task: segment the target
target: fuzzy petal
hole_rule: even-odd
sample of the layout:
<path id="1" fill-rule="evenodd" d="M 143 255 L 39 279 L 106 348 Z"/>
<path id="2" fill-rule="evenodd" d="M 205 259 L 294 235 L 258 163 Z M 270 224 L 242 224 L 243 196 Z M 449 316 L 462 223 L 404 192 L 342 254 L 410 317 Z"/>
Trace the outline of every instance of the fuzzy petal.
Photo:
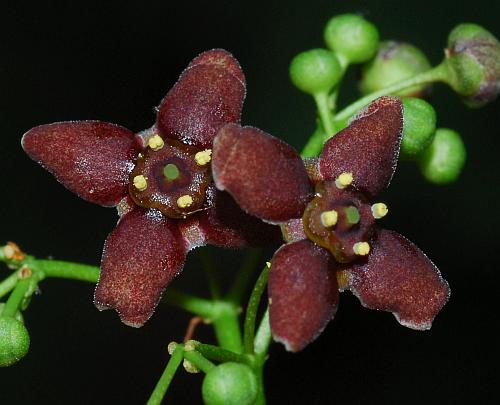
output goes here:
<path id="1" fill-rule="evenodd" d="M 164 217 L 158 210 L 137 208 L 122 217 L 117 226 L 110 234 L 105 243 L 101 266 L 101 276 L 95 292 L 94 301 L 99 310 L 114 308 L 118 313 L 122 321 L 129 326 L 140 327 L 149 319 L 158 303 L 165 288 L 170 281 L 182 271 L 187 250 L 177 226 L 177 221 Z"/>
<path id="2" fill-rule="evenodd" d="M 248 246 L 258 247 L 273 246 L 278 246 L 282 240 L 279 226 L 267 224 L 255 217 L 247 214 L 241 210 L 234 200 L 229 194 L 216 190 L 213 196 L 213 206 L 180 222 L 180 230 L 193 247 L 199 246 L 205 242 L 209 244 L 229 248 L 240 248 Z"/>
<path id="3" fill-rule="evenodd" d="M 139 143 L 132 132 L 122 127 L 109 123 L 94 121 L 81 121 L 77 122 L 63 122 L 39 126 L 32 129 L 23 136 L 22 145 L 28 155 L 55 176 L 57 180 L 70 190 L 85 200 L 105 206 L 115 206 L 126 195 L 129 181 L 129 174 L 134 165 L 134 160 L 140 149 Z"/>
<path id="4" fill-rule="evenodd" d="M 320 334 L 327 324 L 334 316 L 338 307 L 339 295 L 334 261 L 330 253 L 307 240 L 304 240 L 282 246 L 273 257 L 269 276 L 270 322 L 272 333 L 275 340 L 284 344 L 287 350 L 295 352 L 300 351 Z"/>
<path id="5" fill-rule="evenodd" d="M 354 265 L 350 270 L 349 285 L 351 290 L 360 300 L 365 307 L 392 312 L 398 321 L 403 325 L 416 330 L 429 330 L 433 320 L 438 313 L 448 300 L 450 293 L 449 285 L 442 277 L 435 265 L 411 242 L 396 232 L 382 229 L 378 231 L 378 236 L 373 244 L 371 253 L 363 264 Z"/>
<path id="6" fill-rule="evenodd" d="M 325 143 L 323 151 L 320 157 L 320 172 L 325 180 L 333 180 L 343 172 L 352 172 L 354 179 L 353 184 L 360 189 L 373 197 L 386 188 L 389 184 L 395 170 L 398 158 L 403 125 L 403 115 L 402 104 L 399 98 L 391 97 L 381 97 L 374 101 L 357 115 L 350 125 Z"/>
<path id="7" fill-rule="evenodd" d="M 214 142 L 212 167 L 215 183 L 219 189 L 228 191 L 246 212 L 270 222 L 282 222 L 292 218 L 300 217 L 313 194 L 313 190 L 303 163 L 297 152 L 290 146 L 284 142 L 256 128 L 250 127 L 241 127 L 235 124 L 229 124 L 220 131 Z"/>
<path id="8" fill-rule="evenodd" d="M 193 60 L 181 75 L 178 81 L 161 102 L 157 120 L 157 127 L 165 137 L 179 140 L 183 143 L 200 147 L 210 147 L 219 129 L 227 123 L 240 122 L 240 117 L 246 90 L 244 75 L 236 59 L 229 52 L 219 49 L 215 49 L 203 53 Z"/>

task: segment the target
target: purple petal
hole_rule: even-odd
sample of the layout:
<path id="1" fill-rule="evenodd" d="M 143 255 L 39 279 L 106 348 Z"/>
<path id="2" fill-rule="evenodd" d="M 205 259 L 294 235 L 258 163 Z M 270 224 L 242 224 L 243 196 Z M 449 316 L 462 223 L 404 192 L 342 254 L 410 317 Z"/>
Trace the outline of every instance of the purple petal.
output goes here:
<path id="1" fill-rule="evenodd" d="M 218 246 L 230 248 L 239 248 L 249 246 L 259 247 L 270 246 L 277 246 L 282 240 L 280 229 L 278 226 L 267 224 L 255 217 L 247 214 L 242 211 L 230 195 L 224 192 L 216 191 L 212 197 L 213 206 L 180 222 L 179 226 L 184 236 L 189 242 L 191 247 L 196 247 L 206 243 Z"/>
<path id="2" fill-rule="evenodd" d="M 219 49 L 215 49 L 203 53 L 193 60 L 181 75 L 178 81 L 161 102 L 157 120 L 157 127 L 165 137 L 179 140 L 184 143 L 200 147 L 210 147 L 219 129 L 227 123 L 240 122 L 241 112 L 245 95 L 245 78 L 237 60 L 229 52 Z"/>
<path id="3" fill-rule="evenodd" d="M 122 321 L 129 326 L 140 327 L 149 319 L 160 299 L 163 291 L 173 278 L 179 274 L 183 267 L 187 250 L 183 239 L 178 229 L 177 221 L 162 216 L 160 212 L 152 209 L 148 210 L 137 208 L 123 216 L 116 227 L 110 234 L 105 243 L 102 260 L 100 279 L 95 292 L 94 301 L 99 310 L 114 308 L 118 313 Z"/>
<path id="4" fill-rule="evenodd" d="M 32 129 L 23 136 L 22 145 L 28 155 L 54 175 L 59 182 L 85 200 L 105 206 L 115 206 L 127 193 L 129 178 L 129 174 L 134 165 L 134 160 L 141 149 L 132 132 L 122 127 L 113 124 L 95 121 L 81 121 L 79 122 L 63 122 L 39 126 Z"/>
<path id="5" fill-rule="evenodd" d="M 228 191 L 246 212 L 270 222 L 282 222 L 292 218 L 300 217 L 312 196 L 313 190 L 303 163 L 297 152 L 290 146 L 284 142 L 256 128 L 250 127 L 241 127 L 235 124 L 229 124 L 222 129 L 214 141 L 212 167 L 215 183 L 219 189 Z"/>
<path id="6" fill-rule="evenodd" d="M 318 336 L 335 314 L 338 306 L 339 296 L 334 260 L 328 251 L 319 247 L 308 240 L 304 240 L 282 246 L 272 258 L 268 289 L 270 300 L 270 324 L 274 339 L 284 344 L 287 350 L 295 352 L 301 350 Z"/>
<path id="7" fill-rule="evenodd" d="M 392 312 L 401 324 L 413 329 L 422 330 L 430 329 L 433 320 L 438 313 L 448 300 L 450 293 L 449 285 L 442 277 L 435 265 L 411 242 L 396 232 L 382 229 L 378 231 L 378 237 L 373 243 L 372 250 L 365 263 L 356 265 L 352 268 L 349 282 L 351 291 L 357 296 L 365 307 Z"/>
<path id="8" fill-rule="evenodd" d="M 354 179 L 353 185 L 372 196 L 376 195 L 388 186 L 396 167 L 403 127 L 403 111 L 400 99 L 393 97 L 382 97 L 375 100 L 362 111 L 358 115 L 347 127 L 325 143 L 323 151 L 320 157 L 320 171 L 325 180 L 333 180 L 343 172 L 352 172 Z"/>

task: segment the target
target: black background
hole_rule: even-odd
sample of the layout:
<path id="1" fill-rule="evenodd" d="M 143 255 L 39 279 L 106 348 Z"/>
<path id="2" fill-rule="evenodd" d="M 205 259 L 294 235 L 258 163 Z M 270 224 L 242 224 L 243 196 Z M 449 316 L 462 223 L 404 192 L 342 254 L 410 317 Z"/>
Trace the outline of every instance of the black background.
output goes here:
<path id="1" fill-rule="evenodd" d="M 382 38 L 407 40 L 422 48 L 434 64 L 440 61 L 447 34 L 457 22 L 478 22 L 500 37 L 500 7 L 497 1 L 476 0 L 471 2 L 373 1 L 311 1 L 228 2 L 215 1 L 181 2 L 82 1 L 4 2 L 0 11 L 0 241 L 14 240 L 32 255 L 98 264 L 103 241 L 117 220 L 114 210 L 91 205 L 72 195 L 23 154 L 19 144 L 22 134 L 34 125 L 72 119 L 97 119 L 117 123 L 136 131 L 150 126 L 154 119 L 153 109 L 189 61 L 201 51 L 215 47 L 227 48 L 241 61 L 249 89 L 242 120 L 290 141 L 299 150 L 313 129 L 315 111 L 311 100 L 293 88 L 288 79 L 288 63 L 296 52 L 322 45 L 322 26 L 332 14 L 349 11 L 363 13 L 380 28 Z M 270 404 L 417 404 L 498 403 L 498 360 L 495 351 L 498 340 L 498 228 L 500 221 L 497 208 L 500 180 L 498 165 L 500 101 L 476 111 L 467 109 L 446 86 L 435 86 L 432 100 L 438 112 L 438 126 L 456 128 L 463 134 L 469 155 L 463 176 L 457 184 L 439 188 L 424 181 L 413 164 L 401 163 L 392 184 L 384 196 L 392 210 L 384 224 L 414 240 L 435 262 L 452 286 L 452 297 L 429 332 L 417 332 L 399 326 L 390 314 L 363 309 L 352 295 L 344 293 L 337 317 L 317 341 L 301 353 L 293 356 L 274 344 L 266 369 L 266 387 Z M 0 400 L 1 404 L 92 403 L 144 403 L 167 361 L 166 346 L 170 340 L 182 338 L 189 317 L 176 309 L 163 306 L 143 329 L 136 330 L 123 326 L 113 312 L 98 313 L 92 305 L 93 286 L 78 282 L 51 280 L 42 283 L 42 295 L 35 297 L 25 316 L 32 340 L 30 354 L 16 366 L 0 370 Z M 191 376 L 182 371 L 176 377 L 166 402 L 174 404 L 201 404 L 200 388 L 201 376 Z M 202 289 L 204 280 L 196 254 L 192 254 L 177 286 L 193 291 Z M 217 253 L 225 276 L 234 270 L 240 253 Z M 355 68 L 347 77 L 340 101 L 344 104 L 355 98 Z"/>

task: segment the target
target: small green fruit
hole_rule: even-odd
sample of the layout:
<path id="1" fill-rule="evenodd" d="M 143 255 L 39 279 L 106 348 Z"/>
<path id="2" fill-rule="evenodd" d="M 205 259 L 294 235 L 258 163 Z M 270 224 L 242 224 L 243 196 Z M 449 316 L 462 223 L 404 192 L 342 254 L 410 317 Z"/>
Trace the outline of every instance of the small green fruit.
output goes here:
<path id="1" fill-rule="evenodd" d="M 365 62 L 375 55 L 378 47 L 379 35 L 377 28 L 362 17 L 355 14 L 345 14 L 332 17 L 325 26 L 324 35 L 324 39 L 329 49 L 333 50 L 349 63 L 353 64 Z"/>
<path id="2" fill-rule="evenodd" d="M 26 328 L 22 322 L 12 317 L 0 317 L 0 367 L 7 367 L 17 362 L 27 354 L 29 348 L 30 342 L 29 334 Z"/>
<path id="3" fill-rule="evenodd" d="M 460 174 L 466 159 L 466 150 L 462 140 L 459 134 L 451 129 L 440 128 L 436 130 L 434 138 L 430 146 L 420 154 L 418 158 L 421 171 L 428 181 L 437 184 L 445 184 L 450 183 L 456 180 Z"/>
<path id="4" fill-rule="evenodd" d="M 392 41 L 381 42 L 376 57 L 362 68 L 362 78 L 359 84 L 360 91 L 364 94 L 368 94 L 380 90 L 400 81 L 410 78 L 431 68 L 430 63 L 424 53 L 414 46 L 408 43 Z M 418 85 L 395 93 L 392 95 L 407 96 L 421 96 L 425 93 L 426 85 Z"/>
<path id="5" fill-rule="evenodd" d="M 401 143 L 401 152 L 403 156 L 408 158 L 414 156 L 422 151 L 429 146 L 433 139 L 436 128 L 436 113 L 433 107 L 427 102 L 418 98 L 405 98 L 403 101 L 403 117 L 404 121 L 403 128 L 403 135 Z"/>
<path id="6" fill-rule="evenodd" d="M 295 56 L 290 65 L 290 77 L 295 86 L 301 90 L 309 94 L 327 93 L 338 83 L 342 76 L 343 72 L 337 57 L 331 52 L 325 49 L 314 49 L 300 53 Z"/>
<path id="7" fill-rule="evenodd" d="M 445 51 L 446 55 L 445 64 L 448 69 L 449 74 L 446 80 L 455 91 L 463 97 L 465 103 L 471 107 L 479 107 L 494 100 L 500 92 L 500 42 L 488 31 L 477 24 L 460 24 L 451 31 L 448 40 L 448 47 Z"/>
<path id="8" fill-rule="evenodd" d="M 255 375 L 249 367 L 240 363 L 228 362 L 213 368 L 205 376 L 202 387 L 202 394 L 205 405 L 250 405 L 255 401 L 257 394 L 257 380 Z"/>

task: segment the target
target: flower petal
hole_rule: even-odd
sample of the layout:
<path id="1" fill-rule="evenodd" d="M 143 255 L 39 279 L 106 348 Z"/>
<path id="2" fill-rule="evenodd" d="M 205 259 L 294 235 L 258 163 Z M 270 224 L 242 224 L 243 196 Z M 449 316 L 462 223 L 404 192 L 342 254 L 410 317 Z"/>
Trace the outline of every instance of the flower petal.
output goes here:
<path id="1" fill-rule="evenodd" d="M 219 189 L 228 191 L 245 211 L 251 214 L 270 222 L 282 222 L 292 218 L 300 217 L 313 194 L 313 190 L 303 163 L 297 152 L 290 146 L 284 142 L 256 128 L 250 127 L 241 127 L 235 124 L 229 124 L 219 131 L 213 146 L 213 156 L 212 167 L 215 183 Z"/>
<path id="2" fill-rule="evenodd" d="M 214 245 L 229 248 L 239 248 L 249 246 L 257 247 L 276 246 L 282 241 L 281 233 L 279 227 L 265 223 L 259 219 L 243 212 L 230 195 L 224 192 L 216 190 L 212 197 L 213 206 L 180 222 L 179 226 L 184 236 L 190 243 L 192 247 L 200 246 L 204 242 Z"/>
<path id="3" fill-rule="evenodd" d="M 333 180 L 343 172 L 352 172 L 354 179 L 353 185 L 372 196 L 376 195 L 388 186 L 396 167 L 403 127 L 403 115 L 402 104 L 399 98 L 391 97 L 382 97 L 375 100 L 356 116 L 350 125 L 325 143 L 323 151 L 320 157 L 320 171 L 325 180 Z"/>
<path id="4" fill-rule="evenodd" d="M 200 147 L 210 147 L 218 131 L 223 125 L 233 122 L 239 122 L 245 94 L 245 78 L 237 60 L 227 51 L 220 49 L 215 49 L 203 53 L 193 60 L 181 75 L 178 81 L 161 102 L 157 119 L 157 126 L 165 137 L 179 140 L 184 143 Z"/>
<path id="5" fill-rule="evenodd" d="M 99 310 L 114 308 L 118 313 L 122 321 L 129 326 L 140 327 L 149 319 L 161 297 L 163 291 L 168 283 L 181 272 L 184 263 L 187 250 L 177 226 L 177 221 L 164 217 L 158 210 L 137 208 L 122 217 L 117 226 L 110 234 L 105 243 L 101 266 L 102 272 L 95 292 L 94 301 Z"/>
<path id="6" fill-rule="evenodd" d="M 94 121 L 80 121 L 78 122 L 63 122 L 39 126 L 32 129 L 23 136 L 22 145 L 28 155 L 54 175 L 59 182 L 85 200 L 105 206 L 114 206 L 126 195 L 129 181 L 129 174 L 134 165 L 134 160 L 140 149 L 139 143 L 132 132 L 122 127 L 109 123 Z"/>
<path id="7" fill-rule="evenodd" d="M 398 321 L 403 325 L 413 329 L 422 330 L 430 329 L 433 320 L 438 313 L 448 300 L 450 293 L 449 285 L 442 277 L 435 265 L 411 242 L 396 232 L 382 229 L 378 231 L 378 238 L 373 242 L 372 251 L 364 263 L 353 266 L 349 280 L 350 289 L 360 300 L 365 307 L 392 312 Z"/>
<path id="8" fill-rule="evenodd" d="M 272 258 L 268 289 L 270 300 L 270 324 L 274 339 L 284 344 L 287 350 L 295 352 L 300 351 L 320 334 L 327 324 L 335 315 L 339 300 L 338 286 L 335 270 L 335 263 L 332 256 L 325 250 L 306 240 L 282 246 Z"/>

